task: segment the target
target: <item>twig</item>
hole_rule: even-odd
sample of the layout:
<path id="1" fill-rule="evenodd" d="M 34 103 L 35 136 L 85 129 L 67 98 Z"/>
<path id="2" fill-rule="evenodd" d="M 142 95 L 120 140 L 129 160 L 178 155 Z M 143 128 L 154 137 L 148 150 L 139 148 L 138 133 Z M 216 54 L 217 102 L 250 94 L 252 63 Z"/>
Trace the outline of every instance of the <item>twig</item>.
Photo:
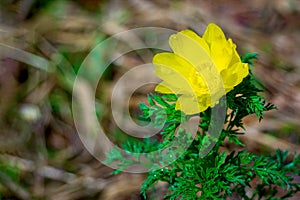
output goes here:
<path id="1" fill-rule="evenodd" d="M 67 183 L 69 183 L 76 179 L 76 175 L 72 173 L 67 172 L 63 170 L 59 169 L 49 166 L 43 166 L 40 170 L 40 175 L 53 180 L 61 181 Z M 36 170 L 36 166 L 34 162 L 30 160 L 21 158 L 15 156 L 7 155 L 0 155 L 0 162 L 7 162 L 11 163 L 11 165 L 15 166 L 22 171 L 33 172 Z"/>
<path id="2" fill-rule="evenodd" d="M 268 134 L 261 133 L 257 128 L 249 126 L 246 126 L 246 129 L 248 133 L 244 135 L 241 135 L 241 137 L 246 143 L 253 142 L 262 145 L 266 146 L 274 150 L 280 149 L 285 150 L 287 150 L 291 152 L 296 152 L 298 155 L 300 152 L 300 147 L 296 145 L 284 140 L 280 138 L 275 137 Z"/>
<path id="3" fill-rule="evenodd" d="M 0 182 L 16 195 L 18 197 L 22 199 L 27 200 L 32 199 L 30 193 L 23 188 L 19 185 L 9 176 L 5 173 L 1 171 L 0 172 Z"/>

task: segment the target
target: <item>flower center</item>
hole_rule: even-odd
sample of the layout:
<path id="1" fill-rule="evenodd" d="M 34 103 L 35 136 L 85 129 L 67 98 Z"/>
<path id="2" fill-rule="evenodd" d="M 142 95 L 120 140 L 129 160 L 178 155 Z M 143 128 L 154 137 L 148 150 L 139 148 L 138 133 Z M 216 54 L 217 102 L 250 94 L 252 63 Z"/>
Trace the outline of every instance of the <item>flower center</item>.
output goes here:
<path id="1" fill-rule="evenodd" d="M 200 96 L 204 94 L 214 94 L 218 92 L 221 88 L 220 89 L 221 78 L 220 74 L 214 64 L 210 62 L 203 62 L 200 67 L 194 68 L 189 72 L 189 80 L 188 80 L 197 96 Z"/>

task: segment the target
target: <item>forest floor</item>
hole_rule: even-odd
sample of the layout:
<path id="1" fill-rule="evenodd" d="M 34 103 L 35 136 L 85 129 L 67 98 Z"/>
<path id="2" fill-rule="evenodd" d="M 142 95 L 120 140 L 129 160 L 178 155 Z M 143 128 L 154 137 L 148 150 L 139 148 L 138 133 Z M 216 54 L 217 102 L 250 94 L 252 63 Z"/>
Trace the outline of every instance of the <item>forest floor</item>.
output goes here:
<path id="1" fill-rule="evenodd" d="M 300 154 L 300 2 L 296 0 L 258 0 L 248 1 L 220 0 L 216 1 L 190 0 L 184 1 L 148 0 L 77 0 L 69 1 L 7 0 L 0 3 L 0 175 L 0 193 L 3 199 L 45 199 L 66 200 L 83 199 L 116 200 L 135 200 L 142 199 L 139 193 L 139 188 L 146 175 L 124 173 L 112 175 L 113 170 L 102 164 L 91 155 L 82 144 L 75 126 L 72 107 L 73 85 L 76 74 L 87 55 L 101 41 L 123 31 L 144 27 L 162 27 L 177 31 L 188 28 L 202 34 L 207 24 L 211 22 L 218 24 L 231 39 L 237 44 L 239 53 L 243 55 L 248 52 L 257 52 L 259 56 L 254 65 L 254 73 L 265 87 L 267 100 L 273 103 L 278 109 L 267 113 L 260 124 L 255 116 L 250 116 L 245 120 L 246 134 L 241 136 L 248 150 L 256 154 L 269 154 L 278 149 L 288 150 Z M 141 50 L 140 54 L 143 58 L 131 52 L 113 62 L 112 66 L 106 70 L 96 90 L 96 110 L 102 126 L 110 138 L 117 138 L 114 142 L 121 143 L 126 140 L 115 122 L 110 109 L 111 94 L 119 78 L 134 67 L 151 61 L 153 54 Z M 141 88 L 133 94 L 130 100 L 130 110 L 134 113 L 138 113 L 138 102 L 146 102 L 147 94 L 153 92 L 153 84 Z M 100 68 L 91 68 L 83 75 L 93 80 L 97 80 L 96 74 L 102 69 L 101 64 L 105 63 L 106 49 L 95 56 L 94 60 Z M 136 72 L 128 85 L 123 85 L 122 95 L 128 96 L 134 87 L 150 75 L 146 73 Z M 152 199 L 161 199 L 167 186 L 160 182 Z M 120 39 L 127 44 L 136 44 L 136 36 Z M 89 93 L 83 88 L 79 92 L 88 98 Z M 228 144 L 226 148 L 231 149 L 236 148 Z M 135 133 L 135 127 L 128 127 Z M 114 47 L 108 46 L 107 51 Z"/>

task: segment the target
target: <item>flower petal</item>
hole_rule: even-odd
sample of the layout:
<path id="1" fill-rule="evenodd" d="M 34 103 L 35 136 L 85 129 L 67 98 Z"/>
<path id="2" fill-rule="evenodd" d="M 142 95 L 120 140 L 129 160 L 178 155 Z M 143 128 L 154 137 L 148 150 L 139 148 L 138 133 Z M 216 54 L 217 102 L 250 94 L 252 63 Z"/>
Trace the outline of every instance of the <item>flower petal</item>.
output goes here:
<path id="1" fill-rule="evenodd" d="M 188 62 L 186 60 L 175 54 L 166 52 L 164 53 L 160 53 L 155 55 L 153 59 L 154 69 L 154 73 L 168 84 L 172 89 L 176 90 L 176 88 L 181 88 L 181 93 L 190 93 L 193 91 L 191 83 L 190 84 L 189 79 L 191 72 L 191 71 L 195 71 L 194 67 Z"/>
<path id="2" fill-rule="evenodd" d="M 175 108 L 176 110 L 180 110 L 185 113 L 185 114 L 190 115 L 201 112 L 201 110 L 199 106 L 202 106 L 200 105 L 199 105 L 196 97 L 191 95 L 183 95 L 179 97 L 176 103 L 176 107 Z"/>
<path id="3" fill-rule="evenodd" d="M 217 67 L 219 71 L 219 72 L 228 67 L 228 66 L 232 59 L 233 50 L 231 45 L 226 41 L 222 41 L 224 42 L 212 42 L 211 45 L 211 55 L 213 60 Z"/>
<path id="4" fill-rule="evenodd" d="M 194 66 L 199 66 L 201 63 L 206 62 L 212 62 L 212 61 L 209 54 L 209 48 L 205 41 L 193 32 L 189 30 L 185 30 L 180 32 L 176 34 L 171 35 L 169 39 L 169 43 L 171 47 L 175 54 L 179 55 L 188 61 Z"/>
<path id="5" fill-rule="evenodd" d="M 208 54 L 210 51 L 209 47 L 205 40 L 199 36 L 194 32 L 190 30 L 184 30 L 179 33 L 181 33 L 189 37 L 198 43 L 201 47 L 205 49 Z"/>
<path id="6" fill-rule="evenodd" d="M 175 87 L 168 84 L 168 83 L 164 81 L 162 82 L 155 87 L 155 91 L 158 92 L 165 94 L 179 94 L 183 91 L 180 91 L 183 89 Z"/>
<path id="7" fill-rule="evenodd" d="M 210 46 L 212 42 L 221 43 L 225 41 L 226 41 L 225 35 L 224 34 L 220 27 L 213 23 L 210 23 L 207 27 L 207 28 L 203 35 L 203 38 Z"/>
<path id="8" fill-rule="evenodd" d="M 229 67 L 231 68 L 226 69 L 221 72 L 221 74 L 226 92 L 230 91 L 231 90 L 237 85 L 242 82 L 243 79 L 249 74 L 248 65 L 247 63 L 236 63 L 233 65 Z"/>
<path id="9" fill-rule="evenodd" d="M 213 97 L 211 95 L 207 94 L 202 94 L 202 95 L 197 97 L 198 103 L 200 110 L 200 112 L 204 111 L 209 107 L 212 105 L 213 101 Z M 220 99 L 218 97 L 218 99 L 216 101 Z"/>
<path id="10" fill-rule="evenodd" d="M 237 51 L 236 50 L 236 45 L 231 41 L 233 40 L 229 39 L 228 42 L 232 47 L 233 52 L 232 53 L 231 62 L 230 60 L 229 66 L 233 65 L 234 64 L 239 62 L 240 63 L 241 63 L 241 59 Z"/>

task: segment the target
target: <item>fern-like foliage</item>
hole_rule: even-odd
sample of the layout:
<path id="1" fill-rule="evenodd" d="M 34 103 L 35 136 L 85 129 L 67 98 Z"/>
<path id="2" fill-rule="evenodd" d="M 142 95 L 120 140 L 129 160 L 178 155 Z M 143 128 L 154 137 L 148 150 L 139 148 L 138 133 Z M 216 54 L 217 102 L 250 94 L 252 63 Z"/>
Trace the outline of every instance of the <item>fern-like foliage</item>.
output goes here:
<path id="1" fill-rule="evenodd" d="M 260 155 L 255 155 L 245 150 L 238 152 L 234 151 L 228 154 L 219 150 L 227 137 L 229 141 L 239 145 L 244 146 L 238 136 L 244 133 L 240 130 L 244 129 L 242 119 L 248 115 L 255 114 L 260 121 L 264 116 L 264 112 L 277 108 L 273 104 L 267 103 L 265 98 L 262 94 L 263 89 L 251 72 L 243 81 L 230 92 L 226 96 L 227 106 L 227 113 L 224 127 L 217 142 L 211 151 L 205 157 L 199 158 L 199 151 L 207 142 L 207 133 L 211 118 L 211 108 L 199 114 L 201 119 L 196 137 L 191 137 L 185 132 L 175 131 L 190 118 L 180 111 L 175 109 L 176 95 L 149 94 L 148 99 L 148 105 L 144 104 L 139 104 L 143 114 L 140 119 L 146 121 L 151 122 L 156 126 L 163 126 L 160 133 L 161 137 L 161 141 L 146 139 L 143 141 L 137 141 L 132 144 L 127 142 L 123 147 L 129 155 L 134 152 L 150 152 L 157 149 L 162 149 L 175 139 L 175 134 L 182 134 L 190 145 L 175 161 L 164 167 L 152 171 L 150 167 L 147 178 L 140 189 L 146 200 L 147 191 L 152 189 L 158 181 L 168 182 L 169 186 L 169 192 L 165 195 L 165 199 L 176 200 L 180 199 L 185 200 L 232 199 L 233 195 L 245 200 L 264 199 L 287 199 L 300 190 L 300 185 L 293 182 L 293 175 L 300 175 L 300 155 L 295 155 L 293 161 L 287 162 L 288 152 L 279 150 L 273 155 L 268 156 Z M 116 150 L 111 152 L 108 156 L 108 163 L 116 161 L 120 162 L 120 169 L 116 171 L 118 173 L 134 162 L 126 159 L 123 154 Z M 242 61 L 253 65 L 253 60 L 258 56 L 255 52 L 242 57 Z M 286 191 L 284 195 L 278 196 L 279 187 Z"/>

